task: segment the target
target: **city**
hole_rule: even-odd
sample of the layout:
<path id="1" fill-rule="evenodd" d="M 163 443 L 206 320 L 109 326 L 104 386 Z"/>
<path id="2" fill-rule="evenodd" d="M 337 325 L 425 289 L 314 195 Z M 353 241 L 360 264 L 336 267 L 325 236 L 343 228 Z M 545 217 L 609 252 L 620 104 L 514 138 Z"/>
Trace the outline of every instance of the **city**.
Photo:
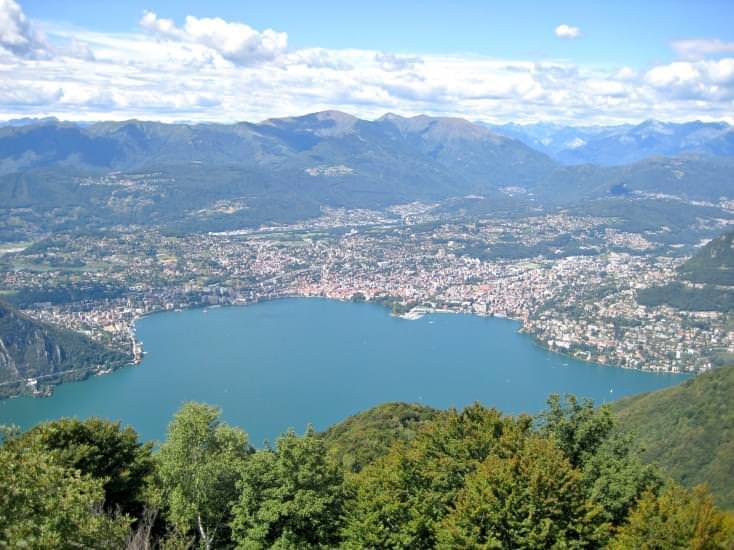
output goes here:
<path id="1" fill-rule="evenodd" d="M 734 336 L 727 313 L 712 311 L 680 311 L 667 306 L 649 307 L 637 303 L 637 290 L 672 281 L 685 256 L 675 255 L 676 245 L 661 248 L 653 235 L 616 230 L 612 219 L 552 212 L 522 219 L 459 221 L 440 212 L 439 205 L 416 202 L 381 211 L 325 208 L 320 218 L 286 226 L 184 236 L 167 236 L 156 230 L 112 231 L 99 235 L 58 234 L 27 248 L 7 253 L 1 281 L 7 292 L 31 293 L 32 300 L 23 311 L 36 319 L 78 331 L 127 354 L 134 363 L 142 361 L 143 347 L 135 338 L 135 319 L 158 311 L 225 305 L 242 305 L 262 300 L 297 296 L 378 302 L 409 319 L 428 312 L 449 312 L 504 317 L 520 321 L 520 329 L 551 350 L 598 364 L 663 372 L 702 372 L 734 353 Z M 54 300 L 43 296 L 68 287 L 77 289 L 77 299 Z M 106 365 L 99 365 L 95 373 L 110 372 Z"/>

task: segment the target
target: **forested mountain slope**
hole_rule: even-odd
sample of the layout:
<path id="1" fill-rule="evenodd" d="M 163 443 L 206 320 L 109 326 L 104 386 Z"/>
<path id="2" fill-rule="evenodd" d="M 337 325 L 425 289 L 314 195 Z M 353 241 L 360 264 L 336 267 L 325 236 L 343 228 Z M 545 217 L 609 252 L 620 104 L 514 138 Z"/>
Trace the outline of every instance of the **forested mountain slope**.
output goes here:
<path id="1" fill-rule="evenodd" d="M 719 504 L 724 507 L 734 510 L 734 365 L 718 368 L 689 380 L 677 386 L 621 400 L 614 405 L 622 428 L 636 437 L 645 449 L 644 458 L 648 461 L 660 464 L 664 471 L 688 487 L 701 483 L 708 483 Z"/>
<path id="2" fill-rule="evenodd" d="M 638 291 L 638 300 L 642 305 L 655 306 L 663 304 L 679 309 L 694 311 L 720 311 L 725 312 L 734 311 L 734 230 L 716 237 L 699 250 L 680 267 L 677 280 L 662 286 L 655 286 Z"/>

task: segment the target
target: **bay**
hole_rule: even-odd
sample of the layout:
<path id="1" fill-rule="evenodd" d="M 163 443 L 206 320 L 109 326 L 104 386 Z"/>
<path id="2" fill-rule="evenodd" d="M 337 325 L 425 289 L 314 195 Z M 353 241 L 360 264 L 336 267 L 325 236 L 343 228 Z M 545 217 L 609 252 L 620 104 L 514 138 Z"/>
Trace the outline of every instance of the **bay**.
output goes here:
<path id="1" fill-rule="evenodd" d="M 60 385 L 50 398 L 20 398 L 0 402 L 0 424 L 15 424 L 26 430 L 40 421 L 68 416 L 80 417 L 99 416 L 134 426 L 143 439 L 164 439 L 167 424 L 176 410 L 186 401 L 201 401 L 222 407 L 224 420 L 249 432 L 251 442 L 258 446 L 292 426 L 300 432 L 311 422 L 318 431 L 355 413 L 386 401 L 416 402 L 441 408 L 461 407 L 476 401 L 510 414 L 541 411 L 550 393 L 570 393 L 602 403 L 628 395 L 664 388 L 683 381 L 687 376 L 640 372 L 585 363 L 539 348 L 529 336 L 518 333 L 519 323 L 505 319 L 437 313 L 415 320 L 394 319 L 383 306 L 306 298 L 271 301 L 248 306 L 160 313 L 137 321 L 136 329 L 147 353 L 142 364 L 77 383 Z"/>

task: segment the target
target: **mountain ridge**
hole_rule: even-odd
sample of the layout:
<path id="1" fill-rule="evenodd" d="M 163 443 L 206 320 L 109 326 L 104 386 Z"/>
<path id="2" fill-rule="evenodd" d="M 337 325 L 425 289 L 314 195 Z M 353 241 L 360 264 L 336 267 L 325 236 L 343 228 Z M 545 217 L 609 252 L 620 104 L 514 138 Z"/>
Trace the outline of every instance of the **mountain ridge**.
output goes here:
<path id="1" fill-rule="evenodd" d="M 566 166 L 520 142 L 463 119 L 443 117 L 385 115 L 371 122 L 339 111 L 324 111 L 300 116 L 230 124 L 171 124 L 145 121 L 101 122 L 85 126 L 49 121 L 33 125 L 0 128 L 0 208 L 30 222 L 37 234 L 59 229 L 59 217 L 50 214 L 52 208 L 69 209 L 68 217 L 61 211 L 62 228 L 75 230 L 133 224 L 150 225 L 154 219 L 175 232 L 194 230 L 219 231 L 298 221 L 319 216 L 323 207 L 379 209 L 416 201 L 437 202 L 469 196 L 477 198 L 471 209 L 488 213 L 556 208 L 624 197 L 639 201 L 653 194 L 684 203 L 707 201 L 709 209 L 731 194 L 730 175 L 734 169 L 734 157 L 657 157 L 615 167 L 588 165 Z M 0 238 L 15 240 L 29 237 L 20 226 L 0 223 Z M 231 214 L 201 217 L 200 212 L 215 209 L 222 200 L 238 204 Z"/>
<path id="2" fill-rule="evenodd" d="M 391 112 L 372 120 L 363 119 L 339 110 L 326 110 L 297 116 L 269 118 L 259 122 L 239 121 L 231 123 L 167 123 L 135 119 L 86 123 L 60 121 L 52 118 L 12 120 L 0 125 L 0 173 L 43 166 L 43 150 L 28 148 L 26 157 L 4 139 L 30 133 L 41 144 L 48 144 L 48 128 L 65 129 L 64 137 L 67 144 L 84 145 L 85 140 L 98 139 L 100 147 L 117 148 L 116 154 L 92 158 L 83 154 L 81 160 L 87 160 L 86 167 L 129 169 L 140 167 L 142 163 L 123 157 L 134 152 L 127 140 L 141 144 L 145 140 L 158 140 L 181 146 L 181 139 L 192 145 L 205 143 L 204 138 L 213 139 L 225 148 L 237 145 L 242 154 L 254 153 L 253 147 L 262 149 L 277 148 L 281 154 L 285 151 L 276 143 L 288 133 L 295 134 L 286 144 L 306 148 L 316 142 L 313 138 L 343 138 L 351 134 L 374 135 L 374 128 L 404 138 L 421 136 L 429 141 L 475 140 L 484 139 L 496 144 L 520 143 L 565 165 L 594 164 L 603 166 L 628 164 L 653 157 L 697 156 L 734 157 L 734 127 L 724 122 L 691 121 L 680 123 L 646 120 L 640 123 L 608 126 L 571 126 L 554 123 L 516 124 L 493 124 L 469 121 L 459 117 L 436 117 L 423 114 L 405 117 Z M 59 161 L 50 157 L 49 162 Z"/>

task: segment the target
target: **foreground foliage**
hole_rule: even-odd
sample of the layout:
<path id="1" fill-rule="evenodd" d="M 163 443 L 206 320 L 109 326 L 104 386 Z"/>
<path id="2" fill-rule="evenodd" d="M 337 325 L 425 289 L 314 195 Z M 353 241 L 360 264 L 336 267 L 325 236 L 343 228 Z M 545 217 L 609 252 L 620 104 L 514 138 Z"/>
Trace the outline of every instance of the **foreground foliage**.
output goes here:
<path id="1" fill-rule="evenodd" d="M 161 447 L 158 457 L 158 468 L 163 499 L 169 521 L 178 532 L 187 533 L 195 530 L 202 545 L 207 549 L 220 546 L 228 540 L 227 526 L 231 518 L 231 508 L 237 496 L 236 485 L 240 478 L 242 469 L 251 450 L 247 442 L 247 435 L 242 431 L 219 422 L 219 409 L 203 404 L 187 403 L 177 412 L 169 426 L 167 440 Z"/>
<path id="2" fill-rule="evenodd" d="M 338 544 L 343 497 L 341 472 L 327 460 L 325 445 L 310 427 L 302 438 L 291 431 L 278 438 L 275 449 L 268 449 L 255 453 L 242 469 L 242 476 L 238 486 L 240 497 L 234 508 L 233 538 L 240 548 L 305 548 Z"/>
<path id="3" fill-rule="evenodd" d="M 410 405 L 390 404 L 351 419 L 325 434 L 285 432 L 272 448 L 253 450 L 244 431 L 221 422 L 218 408 L 188 402 L 173 417 L 166 440 L 155 454 L 132 430 L 104 420 L 62 420 L 43 424 L 23 434 L 6 433 L 0 454 L 0 547 L 191 548 L 606 548 L 731 548 L 734 543 L 734 518 L 717 509 L 705 488 L 685 489 L 642 461 L 634 438 L 619 430 L 609 407 L 594 408 L 591 402 L 552 396 L 545 411 L 536 417 L 509 417 L 475 403 L 463 410 L 431 411 Z"/>
<path id="4" fill-rule="evenodd" d="M 124 515 L 117 516 L 104 513 L 103 506 L 105 499 L 102 480 L 83 474 L 79 470 L 66 466 L 53 454 L 31 440 L 26 440 L 21 445 L 11 441 L 0 448 L 0 541 L 0 547 L 22 547 L 48 549 L 78 547 L 119 548 L 127 536 L 131 518 Z"/>
<path id="5" fill-rule="evenodd" d="M 402 403 L 385 403 L 359 413 L 331 427 L 322 434 L 331 458 L 346 470 L 357 472 L 376 459 L 385 454 L 396 441 L 409 442 L 421 427 L 437 417 L 439 411 L 423 405 Z"/>

